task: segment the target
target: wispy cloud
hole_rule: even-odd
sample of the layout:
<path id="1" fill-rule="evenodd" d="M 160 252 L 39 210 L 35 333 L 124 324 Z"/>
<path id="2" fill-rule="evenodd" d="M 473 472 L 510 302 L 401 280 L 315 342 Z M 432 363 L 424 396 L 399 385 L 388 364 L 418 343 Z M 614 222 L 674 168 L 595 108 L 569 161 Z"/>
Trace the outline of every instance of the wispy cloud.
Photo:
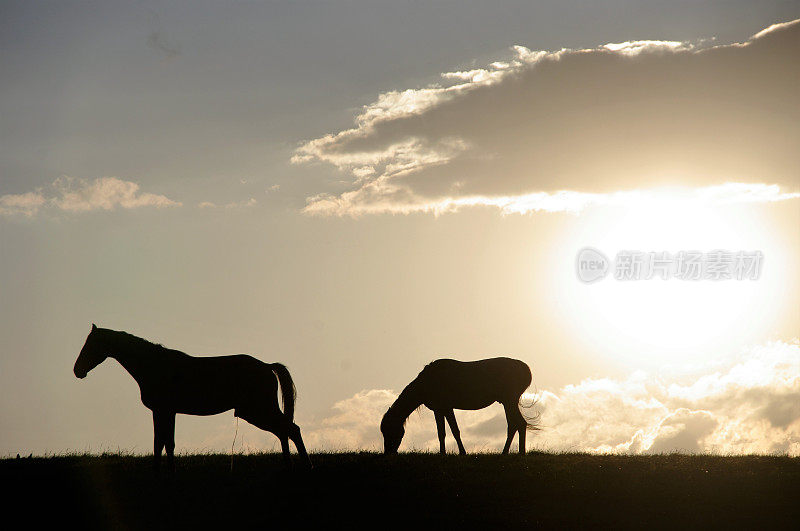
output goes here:
<path id="1" fill-rule="evenodd" d="M 63 210 L 77 212 L 97 210 L 112 210 L 116 208 L 131 209 L 143 207 L 160 207 L 176 206 L 181 205 L 163 195 L 141 192 L 137 183 L 129 181 L 125 181 L 115 177 L 103 177 L 91 180 L 68 177 L 61 177 L 53 183 L 59 195 L 52 200 L 54 205 Z"/>
<path id="2" fill-rule="evenodd" d="M 0 196 L 0 214 L 5 215 L 20 215 L 30 217 L 36 214 L 45 204 L 47 200 L 39 191 L 19 194 L 8 194 Z"/>
<path id="3" fill-rule="evenodd" d="M 358 216 L 364 214 L 407 214 L 419 212 L 432 213 L 436 215 L 458 211 L 468 207 L 485 207 L 496 208 L 503 214 L 525 214 L 535 212 L 563 212 L 578 213 L 591 206 L 608 206 L 643 205 L 649 202 L 662 204 L 667 201 L 684 204 L 697 203 L 709 205 L 762 202 L 774 202 L 800 198 L 800 193 L 782 192 L 779 186 L 755 183 L 726 183 L 722 185 L 697 188 L 671 189 L 665 198 L 663 189 L 637 190 L 606 193 L 589 193 L 562 191 L 552 193 L 542 192 L 503 196 L 455 196 L 426 201 L 410 196 L 404 199 L 398 198 L 394 201 L 360 202 L 353 197 L 362 195 L 357 192 L 345 193 L 338 197 L 326 196 L 312 199 L 305 211 L 310 214 Z"/>
<path id="4" fill-rule="evenodd" d="M 516 45 L 510 57 L 481 68 L 443 73 L 440 85 L 382 93 L 356 116 L 354 127 L 308 141 L 295 150 L 292 163 L 323 162 L 351 175 L 352 190 L 336 194 L 324 192 L 308 198 L 305 213 L 320 215 L 355 215 L 384 213 L 447 212 L 475 206 L 491 206 L 504 212 L 575 211 L 589 204 L 617 201 L 619 190 L 644 190 L 669 182 L 704 189 L 697 194 L 721 194 L 713 187 L 724 186 L 734 200 L 770 201 L 796 198 L 800 185 L 800 164 L 794 152 L 800 133 L 794 81 L 799 74 L 800 20 L 771 26 L 743 43 L 720 46 L 661 40 L 624 41 L 581 50 L 535 51 Z"/>
<path id="5" fill-rule="evenodd" d="M 181 203 L 170 199 L 163 195 L 140 191 L 139 184 L 114 177 L 102 177 L 91 180 L 64 176 L 57 179 L 48 187 L 20 194 L 7 194 L 0 197 L 0 214 L 7 216 L 22 215 L 30 218 L 45 209 L 67 212 L 84 212 L 100 210 L 131 209 L 146 207 L 154 207 L 158 208 L 180 206 Z"/>
<path id="6" fill-rule="evenodd" d="M 679 41 L 640 40 L 639 40 L 635 41 L 627 41 L 620 43 L 611 43 L 605 44 L 602 48 L 613 52 L 617 52 L 629 56 L 635 56 L 643 52 L 648 53 L 663 51 L 667 52 L 686 51 L 694 49 L 694 45 L 690 43 L 686 43 Z"/>
<path id="7" fill-rule="evenodd" d="M 228 209 L 234 209 L 250 207 L 254 206 L 258 204 L 257 200 L 254 198 L 250 198 L 247 200 L 238 201 L 219 204 L 209 201 L 205 201 L 198 203 L 198 207 L 202 209 L 215 209 L 219 208 Z"/>

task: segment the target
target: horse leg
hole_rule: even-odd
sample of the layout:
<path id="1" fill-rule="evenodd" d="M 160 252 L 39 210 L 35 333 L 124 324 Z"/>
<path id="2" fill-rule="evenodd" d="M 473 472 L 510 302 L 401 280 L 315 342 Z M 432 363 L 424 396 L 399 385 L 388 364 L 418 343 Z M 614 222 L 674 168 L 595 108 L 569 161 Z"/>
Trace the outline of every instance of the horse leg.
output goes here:
<path id="1" fill-rule="evenodd" d="M 445 413 L 445 414 L 452 433 L 456 441 L 461 455 L 465 455 L 466 451 L 462 443 L 460 436 L 460 431 L 457 424 L 453 409 L 451 409 Z"/>
<path id="2" fill-rule="evenodd" d="M 445 434 L 444 416 L 442 412 L 438 411 L 434 411 L 435 419 L 437 428 L 438 436 L 440 447 L 440 454 L 446 454 L 445 442 L 446 432 Z"/>
<path id="3" fill-rule="evenodd" d="M 297 449 L 298 453 L 305 462 L 308 467 L 312 467 L 311 462 L 302 439 L 299 426 L 293 423 L 289 428 L 289 437 L 294 443 Z"/>
<path id="4" fill-rule="evenodd" d="M 161 453 L 165 446 L 164 433 L 164 417 L 163 412 L 159 411 L 153 410 L 154 440 L 154 455 L 153 468 L 156 474 L 160 474 L 160 469 Z"/>
<path id="5" fill-rule="evenodd" d="M 276 433 L 276 436 L 278 436 L 280 441 L 283 458 L 286 465 L 290 467 L 291 465 L 291 456 L 290 452 L 288 434 L 281 430 L 281 434 Z"/>
<path id="6" fill-rule="evenodd" d="M 284 457 L 287 464 L 291 465 L 291 457 L 288 441 L 290 440 L 294 443 L 298 453 L 306 466 L 311 468 L 312 464 L 302 439 L 299 426 L 291 422 L 284 416 L 281 422 L 277 422 L 283 426 L 279 428 L 281 435 L 273 430 L 280 439 Z"/>
<path id="7" fill-rule="evenodd" d="M 516 426 L 511 426 L 513 425 L 508 421 L 507 435 L 507 439 L 504 446 L 502 453 L 504 454 L 508 454 L 511 444 L 513 440 L 514 436 L 518 430 L 517 430 Z"/>
<path id="8" fill-rule="evenodd" d="M 516 432 L 519 432 L 520 455 L 525 453 L 527 423 L 519 409 L 519 402 L 518 401 L 503 403 L 507 419 L 508 430 L 507 440 L 502 453 L 507 454 L 510 448 L 511 443 Z"/>
<path id="9" fill-rule="evenodd" d="M 164 415 L 163 440 L 165 447 L 167 459 L 167 465 L 169 473 L 174 473 L 175 469 L 174 455 L 175 443 L 175 427 L 176 413 L 171 412 Z"/>
<path id="10" fill-rule="evenodd" d="M 285 416 L 276 406 L 274 410 L 244 411 L 238 409 L 234 412 L 236 416 L 261 429 L 272 433 L 278 438 L 281 444 L 282 453 L 287 464 L 291 464 L 290 451 L 288 443 L 290 430 L 289 423 Z"/>

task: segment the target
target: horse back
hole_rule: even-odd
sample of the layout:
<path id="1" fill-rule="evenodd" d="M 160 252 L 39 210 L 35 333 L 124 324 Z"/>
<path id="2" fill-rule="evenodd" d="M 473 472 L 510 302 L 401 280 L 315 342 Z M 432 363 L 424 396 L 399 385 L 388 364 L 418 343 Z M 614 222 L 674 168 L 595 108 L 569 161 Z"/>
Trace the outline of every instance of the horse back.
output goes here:
<path id="1" fill-rule="evenodd" d="M 274 396 L 278 383 L 269 365 L 249 355 L 237 355 L 196 357 L 176 351 L 174 355 L 166 356 L 160 369 L 152 381 L 152 386 L 148 389 L 142 386 L 142 401 L 150 407 L 147 402 L 158 402 L 168 404 L 177 412 L 192 414 L 212 414 L 234 408 L 242 402 L 248 402 L 261 397 Z"/>
<path id="2" fill-rule="evenodd" d="M 530 384 L 532 379 L 530 368 L 522 361 L 510 358 L 500 357 L 467 362 L 450 359 L 435 360 L 426 366 L 417 378 L 418 385 L 425 390 L 425 394 L 429 397 L 428 401 L 434 404 L 451 405 L 456 409 L 479 409 L 487 406 L 496 401 L 500 403 L 517 400 Z"/>

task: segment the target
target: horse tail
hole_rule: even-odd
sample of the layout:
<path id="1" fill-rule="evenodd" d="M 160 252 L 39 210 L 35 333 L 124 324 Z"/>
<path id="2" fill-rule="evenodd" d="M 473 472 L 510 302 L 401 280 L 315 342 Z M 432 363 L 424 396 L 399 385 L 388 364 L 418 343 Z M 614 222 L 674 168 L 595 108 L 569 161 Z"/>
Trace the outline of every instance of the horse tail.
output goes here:
<path id="1" fill-rule="evenodd" d="M 296 389 L 291 376 L 287 367 L 280 363 L 268 364 L 270 368 L 276 375 L 279 381 L 281 392 L 281 398 L 284 413 L 288 418 L 293 423 L 296 398 Z"/>
<path id="2" fill-rule="evenodd" d="M 524 366 L 524 370 L 521 370 L 522 376 L 522 380 L 521 384 L 524 385 L 523 391 L 520 395 L 518 403 L 521 408 L 527 410 L 533 408 L 539 401 L 538 393 L 534 390 L 534 396 L 527 405 L 522 403 L 522 394 L 528 389 L 532 382 L 532 374 L 528 365 L 522 362 L 519 362 Z M 540 424 L 541 422 L 541 412 L 535 410 L 531 415 L 521 412 L 526 424 L 526 429 L 534 431 L 541 430 Z"/>
<path id="3" fill-rule="evenodd" d="M 541 430 L 541 411 L 536 411 L 532 414 L 521 413 L 526 423 L 526 430 L 537 431 Z M 534 397 L 527 405 L 522 404 L 522 397 L 520 397 L 520 406 L 524 409 L 529 409 L 534 407 L 539 401 L 538 397 Z"/>

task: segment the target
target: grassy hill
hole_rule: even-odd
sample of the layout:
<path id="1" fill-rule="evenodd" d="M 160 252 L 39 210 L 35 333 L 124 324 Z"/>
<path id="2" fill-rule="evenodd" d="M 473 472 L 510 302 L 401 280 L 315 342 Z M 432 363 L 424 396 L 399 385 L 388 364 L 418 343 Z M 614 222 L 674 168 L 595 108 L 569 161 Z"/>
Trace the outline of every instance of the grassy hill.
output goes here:
<path id="1" fill-rule="evenodd" d="M 110 455 L 7 459 L 0 461 L 0 476 L 11 493 L 5 495 L 6 510 L 24 515 L 34 529 L 44 525 L 76 525 L 84 528 L 147 529 L 156 527 L 237 529 L 321 526 L 339 528 L 339 524 L 378 528 L 491 528 L 604 526 L 623 527 L 697 527 L 798 528 L 800 518 L 800 458 L 760 456 L 731 457 L 699 455 L 613 456 L 532 453 L 524 457 L 489 454 L 465 456 L 411 453 L 392 457 L 371 453 L 313 454 L 314 470 L 286 469 L 279 454 L 234 455 L 232 471 L 230 455 L 191 455 L 178 457 L 175 477 L 155 479 L 149 457 Z"/>

